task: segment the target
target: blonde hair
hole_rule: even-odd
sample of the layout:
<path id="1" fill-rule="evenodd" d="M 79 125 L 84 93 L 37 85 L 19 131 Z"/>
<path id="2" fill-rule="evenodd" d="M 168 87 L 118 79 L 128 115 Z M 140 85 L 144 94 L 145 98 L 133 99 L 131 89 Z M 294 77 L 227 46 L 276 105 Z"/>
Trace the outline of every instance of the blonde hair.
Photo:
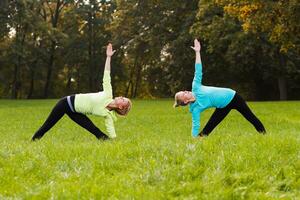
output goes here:
<path id="1" fill-rule="evenodd" d="M 186 106 L 187 104 L 180 100 L 179 97 L 179 93 L 178 91 L 175 95 L 175 98 L 174 96 L 175 101 L 173 105 L 173 109 L 174 108 L 181 106 Z"/>
<path id="2" fill-rule="evenodd" d="M 115 110 L 118 114 L 123 115 L 127 115 L 131 109 L 132 105 L 131 100 L 127 98 L 126 98 L 128 103 L 127 104 L 127 105 L 122 108 L 124 109 L 117 109 Z"/>

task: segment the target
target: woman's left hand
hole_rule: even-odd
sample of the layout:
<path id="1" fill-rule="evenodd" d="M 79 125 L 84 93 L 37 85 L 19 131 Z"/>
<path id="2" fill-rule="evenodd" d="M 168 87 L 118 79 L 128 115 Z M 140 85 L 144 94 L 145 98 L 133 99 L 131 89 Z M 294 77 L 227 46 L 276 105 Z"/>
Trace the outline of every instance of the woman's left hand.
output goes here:
<path id="1" fill-rule="evenodd" d="M 201 46 L 200 42 L 196 39 L 194 41 L 194 46 L 191 46 L 192 49 L 197 52 L 200 52 L 201 48 Z"/>

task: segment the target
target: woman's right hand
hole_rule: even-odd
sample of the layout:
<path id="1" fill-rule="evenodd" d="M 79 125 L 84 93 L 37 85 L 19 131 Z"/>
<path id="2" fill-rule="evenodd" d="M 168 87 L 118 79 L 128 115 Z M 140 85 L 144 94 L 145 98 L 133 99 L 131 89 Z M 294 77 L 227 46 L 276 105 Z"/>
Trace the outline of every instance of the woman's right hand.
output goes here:
<path id="1" fill-rule="evenodd" d="M 115 51 L 117 51 L 112 49 L 112 45 L 110 42 L 107 46 L 107 50 L 106 51 L 107 57 L 111 57 L 115 52 Z"/>

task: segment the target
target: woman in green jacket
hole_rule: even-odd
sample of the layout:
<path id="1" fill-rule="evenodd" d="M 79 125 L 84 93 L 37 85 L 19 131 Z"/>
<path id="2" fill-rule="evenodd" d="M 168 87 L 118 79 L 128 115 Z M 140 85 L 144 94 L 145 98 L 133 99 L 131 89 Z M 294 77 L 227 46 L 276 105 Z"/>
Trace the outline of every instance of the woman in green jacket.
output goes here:
<path id="1" fill-rule="evenodd" d="M 121 116 L 127 115 L 131 108 L 131 101 L 127 98 L 123 97 L 119 97 L 113 98 L 111 82 L 110 71 L 111 56 L 114 54 L 115 50 L 112 49 L 112 45 L 108 44 L 106 52 L 107 57 L 106 59 L 104 72 L 103 79 L 103 91 L 95 93 L 78 94 L 64 97 L 59 100 L 44 123 L 37 131 L 32 138 L 33 141 L 42 138 L 44 134 L 56 124 L 58 120 L 60 120 L 65 113 L 75 122 L 90 132 L 94 135 L 99 139 L 104 139 L 115 138 L 116 134 L 114 126 L 114 121 L 116 118 L 114 112 L 116 112 Z M 86 115 L 89 114 L 105 117 L 106 134 L 96 127 L 90 119 Z"/>

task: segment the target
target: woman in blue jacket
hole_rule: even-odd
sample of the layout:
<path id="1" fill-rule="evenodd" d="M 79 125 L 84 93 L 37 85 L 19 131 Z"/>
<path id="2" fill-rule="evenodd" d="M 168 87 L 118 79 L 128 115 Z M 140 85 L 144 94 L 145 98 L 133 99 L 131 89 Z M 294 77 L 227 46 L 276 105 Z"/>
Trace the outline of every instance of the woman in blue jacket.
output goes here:
<path id="1" fill-rule="evenodd" d="M 224 119 L 231 109 L 236 109 L 255 127 L 258 132 L 262 133 L 266 132 L 264 127 L 260 120 L 255 116 L 247 105 L 244 99 L 235 91 L 231 89 L 227 88 L 214 87 L 206 86 L 202 85 L 202 66 L 200 52 L 201 46 L 198 40 L 196 38 L 194 41 L 194 47 L 190 47 L 195 51 L 196 55 L 195 68 L 195 72 L 193 81 L 192 86 L 192 91 L 180 91 L 175 94 L 175 102 L 174 107 L 190 105 L 190 111 L 192 114 L 192 134 L 194 137 L 201 136 L 208 136 L 217 125 Z M 216 108 L 213 114 L 206 125 L 199 134 L 200 124 L 200 113 L 207 109 L 212 107 Z"/>

